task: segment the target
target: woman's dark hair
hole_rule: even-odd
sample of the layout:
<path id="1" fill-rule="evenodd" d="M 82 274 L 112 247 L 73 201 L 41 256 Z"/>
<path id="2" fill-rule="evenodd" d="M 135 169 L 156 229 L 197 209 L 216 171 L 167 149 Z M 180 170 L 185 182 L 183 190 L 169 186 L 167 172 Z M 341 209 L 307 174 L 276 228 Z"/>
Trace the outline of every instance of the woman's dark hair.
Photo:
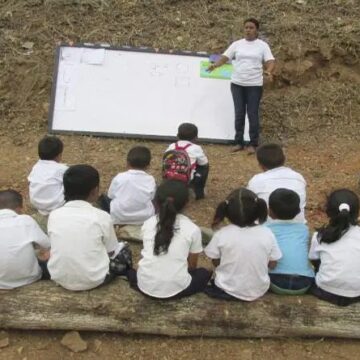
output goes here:
<path id="1" fill-rule="evenodd" d="M 269 208 L 274 215 L 275 215 L 277 219 L 284 220 L 290 220 L 300 213 L 300 197 L 295 191 L 288 189 L 280 188 L 275 190 L 270 194 L 269 199 Z"/>
<path id="2" fill-rule="evenodd" d="M 188 202 L 189 198 L 189 191 L 187 185 L 183 182 L 172 180 L 166 180 L 158 186 L 154 199 L 158 214 L 157 232 L 155 236 L 154 253 L 156 256 L 167 252 L 175 231 L 174 226 L 177 214 L 183 209 Z"/>
<path id="3" fill-rule="evenodd" d="M 64 174 L 63 178 L 64 192 L 65 201 L 80 200 L 86 200 L 89 196 L 91 191 L 99 185 L 100 178 L 97 170 L 93 167 L 89 165 L 82 164 L 78 165 L 74 165 L 69 167 Z"/>
<path id="4" fill-rule="evenodd" d="M 63 152 L 63 143 L 58 137 L 54 136 L 45 136 L 39 141 L 38 146 L 38 154 L 40 159 L 43 160 L 52 160 L 54 159 Z"/>
<path id="5" fill-rule="evenodd" d="M 267 218 L 267 207 L 266 202 L 251 191 L 245 188 L 240 188 L 231 192 L 229 196 L 217 206 L 212 225 L 213 227 L 217 225 L 226 218 L 232 223 L 240 227 L 254 226 L 256 221 L 257 221 L 261 224 L 265 222 Z"/>
<path id="6" fill-rule="evenodd" d="M 359 198 L 354 192 L 348 189 L 339 189 L 334 191 L 328 196 L 326 204 L 326 213 L 329 218 L 329 223 L 318 230 L 318 238 L 320 242 L 328 243 L 332 243 L 340 239 L 349 229 L 351 225 L 356 225 L 359 214 Z"/>
<path id="7" fill-rule="evenodd" d="M 259 30 L 260 25 L 258 20 L 254 18 L 248 18 L 244 21 L 244 25 L 249 22 L 253 23 L 256 27 L 257 30 Z"/>

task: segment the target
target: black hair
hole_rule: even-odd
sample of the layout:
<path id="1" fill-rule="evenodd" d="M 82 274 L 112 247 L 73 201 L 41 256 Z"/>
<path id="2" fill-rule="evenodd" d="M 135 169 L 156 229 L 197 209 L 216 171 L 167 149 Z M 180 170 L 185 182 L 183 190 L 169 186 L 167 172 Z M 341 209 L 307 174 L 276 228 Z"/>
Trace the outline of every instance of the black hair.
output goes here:
<path id="1" fill-rule="evenodd" d="M 99 186 L 100 179 L 98 171 L 93 167 L 89 165 L 81 164 L 79 165 L 74 165 L 69 167 L 64 174 L 63 178 L 64 192 L 65 201 L 80 200 L 87 200 L 92 190 Z"/>
<path id="2" fill-rule="evenodd" d="M 359 214 L 359 198 L 354 192 L 348 189 L 339 189 L 334 191 L 328 196 L 326 204 L 326 213 L 329 218 L 329 223 L 318 230 L 318 238 L 320 242 L 328 243 L 332 243 L 340 239 L 349 229 L 351 225 L 356 225 Z"/>
<path id="3" fill-rule="evenodd" d="M 187 185 L 180 181 L 170 180 L 166 180 L 161 183 L 157 189 L 154 200 L 158 213 L 157 231 L 155 236 L 154 253 L 156 256 L 167 252 L 175 232 L 174 226 L 177 214 L 183 209 L 188 202 L 189 198 L 189 191 Z"/>
<path id="4" fill-rule="evenodd" d="M 38 146 L 38 154 L 40 159 L 43 160 L 52 160 L 55 158 L 63 152 L 63 143 L 58 137 L 54 136 L 45 136 L 39 141 Z"/>
<path id="5" fill-rule="evenodd" d="M 260 26 L 260 24 L 258 20 L 254 18 L 249 18 L 245 19 L 245 20 L 243 24 L 245 25 L 248 21 L 249 22 L 253 23 L 256 27 L 257 30 L 259 30 Z"/>
<path id="6" fill-rule="evenodd" d="M 290 220 L 300 213 L 300 197 L 295 191 L 288 189 L 280 188 L 275 190 L 270 194 L 269 199 L 269 208 L 276 217 L 281 220 Z"/>
<path id="7" fill-rule="evenodd" d="M 260 165 L 261 165 L 267 169 L 272 169 L 284 165 L 286 159 L 283 151 L 281 146 L 277 144 L 273 143 L 268 143 L 270 144 L 266 144 L 262 145 L 257 149 L 256 154 L 257 159 Z"/>
<path id="8" fill-rule="evenodd" d="M 213 227 L 217 225 L 226 218 L 232 223 L 240 227 L 254 226 L 256 221 L 257 221 L 261 224 L 265 222 L 267 218 L 267 207 L 266 202 L 251 191 L 245 188 L 238 188 L 230 193 L 228 197 L 217 206 L 212 225 Z"/>
<path id="9" fill-rule="evenodd" d="M 147 147 L 143 146 L 136 146 L 131 149 L 130 150 L 127 155 L 127 161 L 129 165 L 133 168 L 138 169 L 144 169 L 148 166 L 149 166 L 151 159 L 151 153 L 149 149 Z"/>
<path id="10" fill-rule="evenodd" d="M 191 141 L 195 139 L 198 135 L 198 130 L 197 126 L 191 123 L 182 123 L 178 128 L 178 132 L 177 136 L 179 140 L 184 140 Z"/>
<path id="11" fill-rule="evenodd" d="M 18 192 L 12 189 L 7 189 L 9 190 L 4 190 L 0 191 L 0 209 L 9 209 L 13 210 L 19 207 L 23 207 L 23 199 L 22 195 Z"/>

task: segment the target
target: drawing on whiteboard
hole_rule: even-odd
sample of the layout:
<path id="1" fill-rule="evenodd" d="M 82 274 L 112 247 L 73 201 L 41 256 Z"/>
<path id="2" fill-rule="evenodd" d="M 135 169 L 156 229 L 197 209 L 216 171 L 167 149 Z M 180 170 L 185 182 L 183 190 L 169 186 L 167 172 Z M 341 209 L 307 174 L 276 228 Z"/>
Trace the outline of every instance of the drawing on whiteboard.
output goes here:
<path id="1" fill-rule="evenodd" d="M 68 111 L 72 111 L 76 110 L 75 102 L 75 98 L 73 94 L 73 91 L 69 88 L 71 87 L 63 86 L 58 86 L 56 94 L 55 109 L 58 110 Z"/>
<path id="2" fill-rule="evenodd" d="M 64 47 L 62 48 L 61 49 L 61 55 L 60 55 L 62 60 L 67 63 L 71 63 L 73 64 L 80 63 L 82 55 L 83 49 L 79 48 L 73 49 L 75 48 Z"/>
<path id="3" fill-rule="evenodd" d="M 161 76 L 166 75 L 169 69 L 169 68 L 168 64 L 160 65 L 161 64 L 151 63 L 150 66 L 150 73 L 152 76 L 156 76 L 160 77 Z"/>
<path id="4" fill-rule="evenodd" d="M 176 65 L 176 72 L 179 74 L 187 74 L 189 72 L 189 68 L 188 65 L 180 63 Z"/>
<path id="5" fill-rule="evenodd" d="M 81 59 L 81 62 L 84 63 L 91 65 L 101 65 L 104 63 L 105 57 L 105 49 L 84 49 Z"/>
<path id="6" fill-rule="evenodd" d="M 200 77 L 205 78 L 218 79 L 222 79 L 227 80 L 231 79 L 232 72 L 233 68 L 231 64 L 225 64 L 218 68 L 217 68 L 210 72 L 207 69 L 211 63 L 208 61 L 201 61 L 200 64 Z"/>
<path id="7" fill-rule="evenodd" d="M 78 67 L 73 64 L 66 64 L 65 66 L 64 64 L 62 75 L 62 83 L 74 86 L 77 80 L 78 76 Z"/>
<path id="8" fill-rule="evenodd" d="M 190 78 L 188 77 L 176 77 L 175 80 L 175 87 L 179 88 L 190 87 Z"/>

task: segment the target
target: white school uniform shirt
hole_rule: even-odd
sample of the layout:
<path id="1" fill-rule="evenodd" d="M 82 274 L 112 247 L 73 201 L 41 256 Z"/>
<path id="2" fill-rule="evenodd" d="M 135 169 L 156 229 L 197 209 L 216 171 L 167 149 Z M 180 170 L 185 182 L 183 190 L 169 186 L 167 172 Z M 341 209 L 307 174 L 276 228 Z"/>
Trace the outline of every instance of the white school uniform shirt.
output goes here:
<path id="1" fill-rule="evenodd" d="M 230 224 L 217 231 L 208 245 L 205 249 L 205 254 L 212 259 L 220 259 L 220 263 L 215 270 L 215 285 L 236 298 L 247 301 L 253 301 L 265 294 L 269 288 L 270 284 L 268 265 L 269 261 L 276 261 L 280 259 L 282 255 L 272 231 L 263 225 L 242 228 L 236 225 Z"/>
<path id="2" fill-rule="evenodd" d="M 265 200 L 268 205 L 270 194 L 275 190 L 281 188 L 292 190 L 298 194 L 300 198 L 300 212 L 294 219 L 294 221 L 306 223 L 305 215 L 306 195 L 306 182 L 302 175 L 288 167 L 280 166 L 256 175 L 251 178 L 247 186 L 247 188 L 255 193 L 259 197 Z M 273 221 L 269 216 L 268 221 Z"/>
<path id="3" fill-rule="evenodd" d="M 315 280 L 318 287 L 333 294 L 346 297 L 360 297 L 360 226 L 351 226 L 349 230 L 336 242 L 329 244 L 323 242 L 319 243 L 317 231 L 313 234 L 309 255 L 309 260 L 319 260 L 321 261 L 319 270 L 316 275 Z"/>
<path id="4" fill-rule="evenodd" d="M 112 181 L 108 191 L 108 195 L 112 200 L 110 204 L 110 213 L 114 224 L 124 224 L 139 225 L 145 223 L 143 222 L 155 214 L 155 210 L 152 202 L 156 189 L 156 185 L 154 177 L 141 170 L 130 169 L 130 170 L 118 174 Z"/>
<path id="5" fill-rule="evenodd" d="M 176 142 L 169 145 L 165 152 L 176 149 L 176 143 L 177 143 L 179 147 L 184 147 L 190 144 L 191 145 L 184 150 L 187 152 L 190 159 L 191 165 L 195 166 L 194 165 L 194 164 L 202 166 L 208 164 L 208 159 L 200 145 L 192 143 L 192 142 L 185 140 L 180 140 Z M 195 171 L 194 167 L 191 174 L 191 179 L 193 178 Z"/>
<path id="6" fill-rule="evenodd" d="M 158 217 L 154 216 L 146 221 L 142 227 L 143 241 L 143 248 L 141 252 L 142 257 L 139 262 L 137 274 L 138 286 L 142 292 L 151 296 L 158 298 L 169 298 L 181 292 L 189 286 L 192 278 L 188 271 L 188 264 L 187 259 L 190 253 L 201 253 L 203 249 L 202 246 L 202 241 L 200 228 L 184 215 L 178 214 L 175 221 L 174 228 L 174 234 L 166 254 L 154 255 L 154 241 L 157 228 Z"/>
<path id="7" fill-rule="evenodd" d="M 30 203 L 43 215 L 48 215 L 53 210 L 60 207 L 65 203 L 64 199 L 63 176 L 68 167 L 67 165 L 51 160 L 39 160 L 32 169 L 28 177 L 29 187 Z"/>
<path id="8" fill-rule="evenodd" d="M 263 86 L 263 63 L 274 59 L 272 53 L 268 44 L 262 40 L 258 39 L 251 41 L 245 39 L 241 39 L 232 43 L 228 49 L 222 54 L 231 60 L 232 60 L 233 67 L 233 71 L 231 79 L 232 83 L 243 86 Z"/>
<path id="9" fill-rule="evenodd" d="M 64 206 L 51 212 L 48 222 L 48 232 L 51 244 L 50 258 L 48 264 L 48 268 L 52 280 L 69 290 L 86 290 L 94 288 L 102 284 L 109 271 L 109 257 L 108 253 L 114 252 L 113 256 L 117 255 L 124 245 L 123 243 L 118 243 L 110 216 L 108 213 L 94 207 L 88 202 L 80 200 L 68 201 Z"/>
<path id="10" fill-rule="evenodd" d="M 37 244 L 43 248 L 49 248 L 50 244 L 49 239 L 41 229 L 34 219 L 27 215 L 18 215 L 14 210 L 4 209 L 0 211 L 0 289 L 10 289 L 30 284 L 40 279 L 43 274 L 40 267 L 34 250 L 33 243 Z"/>

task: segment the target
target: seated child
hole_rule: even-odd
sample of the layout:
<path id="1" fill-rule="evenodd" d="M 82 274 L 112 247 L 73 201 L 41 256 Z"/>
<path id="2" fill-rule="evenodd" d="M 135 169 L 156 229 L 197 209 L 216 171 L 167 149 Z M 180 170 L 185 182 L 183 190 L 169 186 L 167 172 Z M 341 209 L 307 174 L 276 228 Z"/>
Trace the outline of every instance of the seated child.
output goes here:
<path id="1" fill-rule="evenodd" d="M 0 192 L 0 289 L 10 289 L 30 284 L 42 278 L 49 278 L 46 269 L 46 264 L 38 261 L 34 247 L 34 243 L 39 246 L 46 254 L 50 245 L 49 239 L 34 220 L 30 216 L 22 214 L 23 204 L 23 198 L 16 190 L 4 190 Z M 45 270 L 43 273 L 42 268 Z"/>
<path id="2" fill-rule="evenodd" d="M 152 201 L 156 190 L 156 185 L 154 177 L 146 173 L 146 169 L 150 166 L 151 154 L 149 148 L 142 146 L 135 146 L 128 152 L 127 159 L 128 171 L 117 174 L 112 181 L 108 191 L 108 196 L 110 199 L 110 213 L 114 224 L 125 225 L 141 225 L 149 218 L 154 215 L 155 211 Z"/>
<path id="3" fill-rule="evenodd" d="M 303 294 L 310 288 L 313 283 L 314 273 L 307 256 L 309 247 L 309 230 L 306 224 L 294 221 L 294 219 L 300 211 L 300 199 L 298 194 L 291 190 L 281 188 L 272 192 L 269 198 L 269 214 L 274 221 L 270 222 L 266 224 L 274 234 L 283 256 L 278 262 L 276 267 L 270 271 L 271 288 L 273 292 L 280 294 L 292 294 L 296 295 Z"/>
<path id="4" fill-rule="evenodd" d="M 204 191 L 208 175 L 209 169 L 209 164 L 208 159 L 205 154 L 201 146 L 195 143 L 197 139 L 198 133 L 198 129 L 195 124 L 188 123 L 184 123 L 179 126 L 177 136 L 179 140 L 175 143 L 170 144 L 166 151 L 174 150 L 176 149 L 185 150 L 188 154 L 192 167 L 191 177 L 191 181 L 190 185 L 193 187 L 195 195 L 196 200 L 203 199 L 205 195 Z"/>
<path id="5" fill-rule="evenodd" d="M 181 213 L 188 202 L 189 194 L 187 185 L 181 181 L 166 180 L 158 187 L 155 197 L 155 203 L 159 213 L 146 221 L 142 227 L 143 239 L 143 248 L 141 252 L 141 259 L 138 265 L 138 271 L 132 270 L 128 271 L 128 278 L 131 286 L 145 294 L 154 298 L 181 298 L 204 290 L 211 276 L 211 272 L 202 268 L 197 268 L 198 255 L 202 252 L 201 230 L 190 219 Z"/>
<path id="6" fill-rule="evenodd" d="M 253 301 L 264 295 L 270 287 L 269 268 L 274 268 L 282 255 L 272 231 L 262 224 L 267 219 L 267 207 L 265 201 L 259 198 L 250 190 L 241 187 L 231 192 L 227 198 L 219 204 L 216 210 L 213 222 L 213 226 L 220 224 L 225 218 L 229 220 L 230 224 L 225 226 L 216 232 L 205 250 L 205 254 L 211 259 L 215 267 L 215 278 L 211 285 L 205 291 L 209 296 L 228 300 L 237 299 L 248 301 Z"/>
<path id="7" fill-rule="evenodd" d="M 357 221 L 359 214 L 359 198 L 355 193 L 347 189 L 340 189 L 331 193 L 327 200 L 326 207 L 326 213 L 329 219 L 329 223 L 320 228 L 313 236 L 309 256 L 315 266 L 317 271 L 315 279 L 316 286 L 311 290 L 314 295 L 321 299 L 340 306 L 346 306 L 356 302 L 360 302 L 360 228 Z"/>
<path id="8" fill-rule="evenodd" d="M 91 203 L 97 200 L 99 189 L 99 172 L 90 165 L 73 165 L 64 173 L 64 189 L 66 202 L 64 206 L 51 212 L 48 223 L 48 229 L 51 245 L 51 252 L 48 267 L 52 280 L 69 290 L 88 290 L 108 282 L 115 277 L 111 268 L 111 264 L 119 265 L 119 259 L 125 257 L 128 262 L 124 264 L 123 274 L 131 264 L 131 258 L 124 243 L 119 243 L 116 237 L 110 215 L 103 210 L 93 207 Z M 116 274 L 120 275 L 121 271 L 117 269 Z M 115 261 L 110 261 L 109 257 Z"/>
<path id="9" fill-rule="evenodd" d="M 264 144 L 257 149 L 256 156 L 259 164 L 263 172 L 252 177 L 249 182 L 247 188 L 252 191 L 267 202 L 271 193 L 278 188 L 286 188 L 294 191 L 300 196 L 300 213 L 293 219 L 300 222 L 306 222 L 305 218 L 306 190 L 306 182 L 301 174 L 298 173 L 288 167 L 284 166 L 285 162 L 285 156 L 280 145 L 276 144 Z M 267 220 L 271 222 L 271 217 Z"/>
<path id="10" fill-rule="evenodd" d="M 48 215 L 51 211 L 60 207 L 64 204 L 63 183 L 63 175 L 68 167 L 64 164 L 60 163 L 61 161 L 63 150 L 63 144 L 61 140 L 54 136 L 46 136 L 38 143 L 38 152 L 40 160 L 33 167 L 28 177 L 29 187 L 30 203 L 38 210 L 41 215 Z"/>

